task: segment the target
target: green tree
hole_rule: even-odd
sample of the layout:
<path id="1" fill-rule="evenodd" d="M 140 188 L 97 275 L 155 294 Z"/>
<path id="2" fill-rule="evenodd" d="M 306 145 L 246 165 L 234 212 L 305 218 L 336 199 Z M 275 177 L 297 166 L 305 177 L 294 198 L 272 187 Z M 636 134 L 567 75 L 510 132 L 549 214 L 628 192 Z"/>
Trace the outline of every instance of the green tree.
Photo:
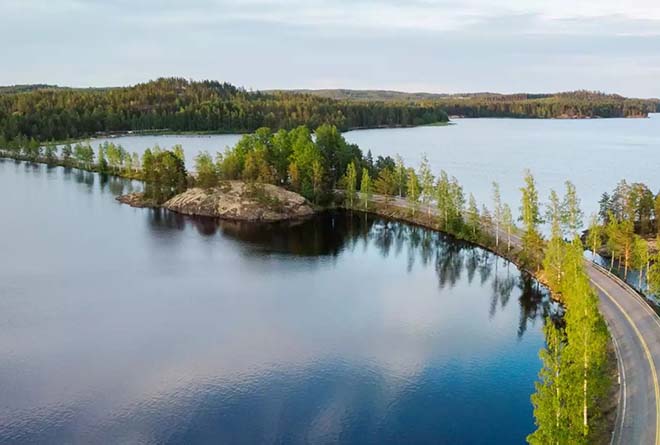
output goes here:
<path id="1" fill-rule="evenodd" d="M 463 216 L 465 204 L 465 198 L 462 186 L 455 177 L 452 177 L 449 184 L 450 210 L 447 215 L 449 219 L 449 229 L 456 234 L 462 230 L 463 226 Z"/>
<path id="2" fill-rule="evenodd" d="M 596 214 L 592 214 L 587 234 L 587 245 L 591 248 L 593 259 L 597 253 L 603 242 L 603 226 L 599 224 L 598 216 Z"/>
<path id="3" fill-rule="evenodd" d="M 543 240 L 538 230 L 538 226 L 542 221 L 540 215 L 538 194 L 535 181 L 533 176 L 529 170 L 527 170 L 524 177 L 525 186 L 520 189 L 522 193 L 520 210 L 521 214 L 520 220 L 522 221 L 524 231 L 522 239 L 522 260 L 525 265 L 529 267 L 538 267 L 540 262 L 539 260 L 543 246 Z"/>
<path id="4" fill-rule="evenodd" d="M 653 257 L 647 275 L 648 290 L 653 294 L 657 295 L 660 294 L 660 253 L 656 253 Z"/>
<path id="5" fill-rule="evenodd" d="M 648 277 L 652 256 L 647 241 L 638 235 L 634 235 L 633 242 L 632 266 L 639 271 L 639 283 L 640 291 L 643 291 L 642 284 L 644 281 L 644 276 L 646 273 L 647 281 L 647 291 L 648 289 Z"/>
<path id="6" fill-rule="evenodd" d="M 394 173 L 395 175 L 398 192 L 398 197 L 403 197 L 406 190 L 406 186 L 408 178 L 407 177 L 407 170 L 404 164 L 401 156 L 397 154 L 396 157 L 396 165 Z"/>
<path id="7" fill-rule="evenodd" d="M 73 150 L 71 144 L 68 143 L 62 146 L 62 161 L 66 164 L 68 164 L 73 154 Z"/>
<path id="8" fill-rule="evenodd" d="M 312 164 L 312 178 L 314 199 L 317 204 L 319 198 L 322 193 L 323 184 L 324 170 L 322 163 L 320 159 L 315 159 Z"/>
<path id="9" fill-rule="evenodd" d="M 427 209 L 428 216 L 432 215 L 431 214 L 431 207 L 430 205 L 432 201 L 434 193 L 434 177 L 431 171 L 428 159 L 426 155 L 423 155 L 419 170 L 419 175 L 421 190 L 421 202 Z"/>
<path id="10" fill-rule="evenodd" d="M 206 188 L 206 189 L 214 187 L 218 185 L 219 177 L 216 164 L 213 161 L 212 157 L 206 150 L 198 154 L 195 158 L 195 169 L 197 174 L 196 179 L 196 185 L 202 188 Z"/>
<path id="11" fill-rule="evenodd" d="M 535 423 L 537 427 L 536 431 L 527 437 L 527 442 L 533 445 L 567 444 L 568 432 L 564 402 L 567 382 L 563 360 L 563 355 L 566 344 L 566 335 L 562 328 L 556 327 L 551 318 L 545 320 L 544 330 L 546 341 L 546 348 L 541 350 L 540 357 L 543 365 L 539 374 L 539 380 L 535 384 L 536 391 L 531 397 L 534 408 Z"/>
<path id="12" fill-rule="evenodd" d="M 501 199 L 500 185 L 497 182 L 493 182 L 492 185 L 493 209 L 493 221 L 495 226 L 494 230 L 495 234 L 495 245 L 496 249 L 499 248 L 500 232 L 502 226 L 503 220 L 503 209 Z"/>
<path id="13" fill-rule="evenodd" d="M 398 185 L 394 170 L 388 167 L 387 167 L 380 170 L 376 179 L 374 183 L 374 190 L 379 194 L 384 195 L 387 200 L 392 196 L 397 195 L 398 189 Z"/>
<path id="14" fill-rule="evenodd" d="M 407 177 L 407 184 L 406 188 L 407 192 L 407 198 L 411 213 L 414 217 L 419 205 L 420 191 L 420 184 L 414 169 L 409 168 L 406 175 Z"/>
<path id="15" fill-rule="evenodd" d="M 345 201 L 346 199 L 346 206 L 350 209 L 355 208 L 356 195 L 357 181 L 357 176 L 356 167 L 354 162 L 350 162 L 348 166 L 343 180 L 346 192 Z"/>
<path id="16" fill-rule="evenodd" d="M 658 193 L 655 198 L 654 203 L 654 208 L 655 224 L 656 232 L 657 236 L 660 236 L 660 193 Z"/>
<path id="17" fill-rule="evenodd" d="M 570 427 L 569 443 L 590 443 L 589 437 L 593 423 L 592 419 L 597 417 L 599 405 L 607 390 L 608 380 L 606 373 L 606 352 L 608 335 L 606 326 L 598 310 L 598 298 L 591 287 L 589 279 L 581 269 L 577 275 L 567 276 L 562 287 L 562 294 L 567 308 L 565 316 L 568 342 L 565 353 L 567 362 L 570 363 L 571 391 L 567 401 L 568 413 L 568 421 Z M 573 261 L 582 264 L 582 247 L 580 245 L 572 249 Z"/>
<path id="18" fill-rule="evenodd" d="M 580 201 L 574 185 L 570 181 L 566 181 L 565 184 L 566 189 L 563 202 L 562 203 L 562 212 L 561 221 L 565 231 L 573 237 L 578 234 L 578 230 L 582 227 L 583 213 L 580 208 Z"/>
<path id="19" fill-rule="evenodd" d="M 288 171 L 289 183 L 291 187 L 294 191 L 299 191 L 301 186 L 300 173 L 297 165 L 294 161 L 289 164 Z"/>
<path id="20" fill-rule="evenodd" d="M 509 205 L 505 203 L 502 209 L 502 224 L 506 231 L 507 237 L 507 251 L 510 251 L 511 249 L 512 232 L 515 230 L 515 227 L 511 209 Z"/>
<path id="21" fill-rule="evenodd" d="M 351 150 L 338 128 L 332 125 L 325 124 L 318 127 L 315 132 L 316 140 L 316 145 L 323 159 L 323 164 L 327 167 L 329 176 L 333 187 L 339 179 L 342 172 L 347 168 L 353 157 Z"/>
<path id="22" fill-rule="evenodd" d="M 565 263 L 564 255 L 566 250 L 562 232 L 562 208 L 557 193 L 551 189 L 546 219 L 550 222 L 551 228 L 551 237 L 546 247 L 543 262 L 543 266 L 546 279 L 551 289 L 557 292 L 561 292 L 561 285 L 563 277 L 563 267 Z"/>
<path id="23" fill-rule="evenodd" d="M 362 203 L 362 207 L 364 211 L 368 211 L 370 202 L 373 194 L 372 189 L 372 184 L 368 169 L 364 168 L 362 172 L 362 177 L 360 191 L 360 198 Z"/>
<path id="24" fill-rule="evenodd" d="M 450 215 L 453 203 L 450 191 L 450 182 L 447 173 L 442 169 L 438 178 L 436 188 L 436 203 L 438 211 L 439 222 L 443 226 L 445 231 L 449 230 Z"/>
<path id="25" fill-rule="evenodd" d="M 470 231 L 470 239 L 477 241 L 481 230 L 481 224 L 479 212 L 476 200 L 472 194 L 470 194 L 468 202 L 467 217 L 467 225 Z"/>
<path id="26" fill-rule="evenodd" d="M 50 163 L 54 163 L 57 159 L 57 147 L 54 143 L 50 143 L 45 146 L 45 154 L 46 162 L 50 164 Z M 2 145 L 0 145 L 0 148 L 2 148 Z"/>
<path id="27" fill-rule="evenodd" d="M 103 146 L 100 146 L 98 150 L 97 160 L 98 168 L 101 173 L 107 173 L 108 171 L 108 163 L 106 159 L 105 150 Z"/>

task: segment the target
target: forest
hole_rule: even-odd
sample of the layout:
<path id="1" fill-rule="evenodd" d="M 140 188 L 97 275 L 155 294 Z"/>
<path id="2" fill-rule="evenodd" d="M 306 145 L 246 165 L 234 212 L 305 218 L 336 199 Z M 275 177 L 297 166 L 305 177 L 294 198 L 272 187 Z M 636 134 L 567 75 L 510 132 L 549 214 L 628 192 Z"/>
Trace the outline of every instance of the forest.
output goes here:
<path id="1" fill-rule="evenodd" d="M 583 118 L 646 117 L 650 113 L 660 111 L 660 100 L 627 98 L 619 95 L 588 91 L 579 91 L 550 94 L 531 94 L 527 93 L 511 94 L 483 93 L 453 94 L 412 93 L 376 90 L 296 90 L 301 93 L 318 95 L 320 97 L 359 102 L 385 101 L 432 104 L 440 107 L 451 116 L 471 117 L 552 118 Z"/>
<path id="2" fill-rule="evenodd" d="M 241 133 L 252 132 L 261 127 L 289 129 L 305 124 L 314 129 L 322 124 L 336 125 L 339 129 L 408 126 L 421 125 L 448 121 L 447 115 L 439 105 L 384 102 L 364 102 L 342 101 L 309 95 L 280 92 L 267 93 L 248 91 L 230 84 L 213 81 L 191 81 L 179 78 L 163 78 L 125 88 L 78 89 L 47 86 L 17 86 L 0 88 L 0 134 L 7 140 L 23 137 L 43 142 L 83 138 L 102 133 L 145 131 Z"/>
<path id="3" fill-rule="evenodd" d="M 20 85 L 0 88 L 0 134 L 6 140 L 23 137 L 43 142 L 85 138 L 99 134 L 133 132 L 183 132 L 248 133 L 263 127 L 289 130 L 301 125 L 316 128 L 323 124 L 334 125 L 342 131 L 359 128 L 410 126 L 447 122 L 449 116 L 477 117 L 560 118 L 643 117 L 660 109 L 660 101 L 637 99 L 586 91 L 552 94 L 508 94 L 480 93 L 455 95 L 377 91 L 333 90 L 251 91 L 218 81 L 192 81 L 180 78 L 161 78 L 134 86 L 113 88 L 65 88 L 49 85 Z"/>

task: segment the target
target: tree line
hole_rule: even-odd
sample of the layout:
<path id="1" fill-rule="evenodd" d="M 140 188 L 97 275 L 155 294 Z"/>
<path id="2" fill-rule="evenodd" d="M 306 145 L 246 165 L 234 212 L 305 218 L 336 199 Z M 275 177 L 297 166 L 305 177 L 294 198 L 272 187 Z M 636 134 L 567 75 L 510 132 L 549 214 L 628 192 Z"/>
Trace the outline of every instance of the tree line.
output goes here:
<path id="1" fill-rule="evenodd" d="M 328 98 L 366 102 L 373 101 L 406 101 L 412 103 L 431 103 L 439 105 L 450 115 L 469 117 L 553 118 L 575 118 L 646 117 L 650 113 L 660 111 L 660 101 L 654 100 L 627 98 L 619 95 L 588 91 L 579 91 L 551 94 L 530 94 L 526 93 L 510 94 L 481 93 L 459 94 L 406 93 L 391 91 L 357 90 L 303 90 L 304 93 L 309 93 Z"/>
<path id="2" fill-rule="evenodd" d="M 176 132 L 252 132 L 261 127 L 291 129 L 304 124 L 314 128 L 325 123 L 335 125 L 340 129 L 419 125 L 448 121 L 447 115 L 441 107 L 433 104 L 419 104 L 382 102 L 360 103 L 282 92 L 265 93 L 248 91 L 229 84 L 212 81 L 190 81 L 178 78 L 162 78 L 154 81 L 123 88 L 89 89 L 55 88 L 46 86 L 42 88 L 13 88 L 0 93 L 0 133 L 7 141 L 22 137 L 33 138 L 41 142 L 52 140 L 61 141 L 88 137 L 99 133 L 153 130 L 166 130 Z"/>
<path id="3" fill-rule="evenodd" d="M 607 366 L 607 352 L 608 332 L 603 318 L 598 309 L 598 298 L 585 271 L 583 255 L 584 247 L 578 231 L 582 225 L 583 216 L 575 188 L 570 182 L 566 182 L 566 190 L 562 200 L 553 189 L 546 205 L 545 220 L 550 226 L 550 239 L 539 250 L 542 254 L 543 277 L 555 296 L 559 299 L 566 310 L 561 319 L 547 318 L 545 325 L 546 347 L 540 354 L 543 364 L 532 400 L 537 428 L 528 438 L 530 444 L 581 444 L 594 443 L 601 432 L 595 427 L 601 419 L 604 402 L 611 384 Z M 528 214 L 523 216 L 527 221 L 524 233 L 536 232 L 528 239 L 540 237 L 535 224 L 542 221 L 537 199 L 530 199 L 529 189 L 533 181 L 528 174 L 527 185 L 527 196 Z M 530 249 L 533 245 L 523 243 L 523 249 Z"/>
<path id="4" fill-rule="evenodd" d="M 610 271 L 616 263 L 626 279 L 631 268 L 639 271 L 639 291 L 655 293 L 660 292 L 660 236 L 660 193 L 654 194 L 647 185 L 640 183 L 631 183 L 621 180 L 611 193 L 603 193 L 599 203 L 599 213 L 592 215 L 585 237 L 589 248 L 592 252 L 601 254 L 610 258 Z"/>
<path id="5" fill-rule="evenodd" d="M 660 104 L 650 100 L 630 99 L 619 96 L 585 91 L 538 96 L 532 95 L 508 95 L 478 96 L 457 99 L 453 98 L 442 99 L 435 102 L 442 106 L 451 115 L 470 117 L 554 118 L 603 118 L 626 117 L 647 117 L 649 113 L 656 112 Z"/>
<path id="6" fill-rule="evenodd" d="M 89 142 L 67 143 L 60 146 L 54 143 L 41 144 L 34 139 L 20 138 L 18 144 L 14 142 L 4 145 L 0 137 L 0 155 L 30 162 L 38 162 L 70 168 L 74 168 L 144 181 L 145 198 L 154 203 L 158 204 L 183 191 L 194 182 L 185 169 L 185 154 L 181 145 L 176 145 L 169 149 L 163 149 L 158 146 L 146 149 L 141 156 L 134 152 L 130 153 L 119 144 L 104 142 L 94 149 Z"/>

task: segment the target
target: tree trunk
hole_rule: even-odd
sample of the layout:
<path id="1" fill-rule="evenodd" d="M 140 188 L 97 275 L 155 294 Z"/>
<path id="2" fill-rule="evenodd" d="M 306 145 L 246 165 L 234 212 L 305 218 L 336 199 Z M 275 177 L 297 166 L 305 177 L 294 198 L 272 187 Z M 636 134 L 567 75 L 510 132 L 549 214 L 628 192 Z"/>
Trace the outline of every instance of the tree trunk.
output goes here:
<path id="1" fill-rule="evenodd" d="M 587 348 L 588 350 L 588 330 L 585 335 L 584 349 L 584 353 L 583 384 L 583 421 L 584 435 L 586 436 L 588 433 L 588 410 L 587 401 L 588 379 L 588 370 L 589 364 Z M 585 317 L 586 315 L 586 309 L 585 311 Z"/>

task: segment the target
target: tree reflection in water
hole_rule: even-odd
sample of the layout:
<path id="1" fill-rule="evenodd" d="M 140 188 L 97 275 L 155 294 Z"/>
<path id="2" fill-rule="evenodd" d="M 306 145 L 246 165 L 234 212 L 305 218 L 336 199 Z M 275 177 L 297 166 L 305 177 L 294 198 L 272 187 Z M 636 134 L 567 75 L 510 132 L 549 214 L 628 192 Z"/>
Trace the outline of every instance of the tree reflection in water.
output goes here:
<path id="1" fill-rule="evenodd" d="M 201 236 L 213 236 L 219 233 L 227 239 L 239 241 L 250 248 L 242 251 L 247 255 L 276 255 L 332 258 L 361 246 L 365 248 L 371 243 L 382 257 L 406 253 L 407 273 L 411 272 L 418 262 L 420 267 L 433 266 L 436 272 L 439 289 L 452 288 L 458 284 L 465 270 L 468 283 L 472 284 L 477 275 L 481 287 L 487 288 L 490 295 L 489 314 L 491 318 L 508 304 L 513 291 L 516 287 L 522 292 L 519 299 L 520 311 L 518 334 L 519 338 L 524 334 L 530 321 L 541 319 L 550 312 L 548 293 L 529 275 L 520 271 L 508 261 L 488 251 L 437 232 L 406 223 L 388 220 L 366 214 L 340 211 L 328 211 L 305 220 L 270 223 L 259 223 L 187 217 L 163 210 L 149 211 L 150 225 L 155 232 L 166 229 L 181 230 L 191 224 Z"/>

